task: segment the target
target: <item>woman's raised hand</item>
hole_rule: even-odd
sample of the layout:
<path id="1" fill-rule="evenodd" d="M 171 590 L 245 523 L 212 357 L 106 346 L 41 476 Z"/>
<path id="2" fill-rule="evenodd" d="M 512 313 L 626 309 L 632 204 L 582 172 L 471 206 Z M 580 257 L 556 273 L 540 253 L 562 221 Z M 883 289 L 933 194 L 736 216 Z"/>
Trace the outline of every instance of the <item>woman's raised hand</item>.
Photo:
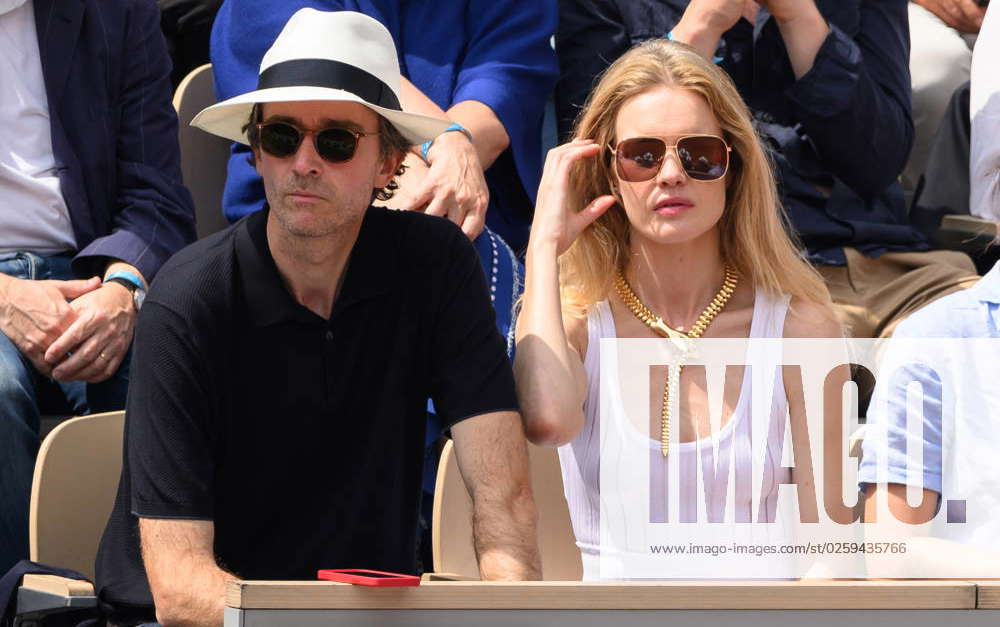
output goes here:
<path id="1" fill-rule="evenodd" d="M 550 150 L 547 155 L 539 188 L 531 231 L 529 249 L 535 250 L 554 247 L 557 256 L 566 251 L 584 229 L 612 206 L 616 201 L 612 195 L 603 195 L 593 200 L 581 210 L 577 207 L 569 206 L 570 198 L 568 191 L 570 171 L 578 160 L 597 157 L 602 148 L 592 140 L 578 139 Z"/>

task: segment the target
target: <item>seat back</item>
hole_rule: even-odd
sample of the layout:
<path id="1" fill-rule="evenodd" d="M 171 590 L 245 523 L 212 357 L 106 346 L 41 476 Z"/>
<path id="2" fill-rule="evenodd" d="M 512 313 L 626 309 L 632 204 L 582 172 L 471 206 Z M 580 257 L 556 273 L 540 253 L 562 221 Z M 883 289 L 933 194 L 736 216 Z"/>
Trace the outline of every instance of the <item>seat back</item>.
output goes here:
<path id="1" fill-rule="evenodd" d="M 206 64 L 192 71 L 185 77 L 176 90 L 173 103 L 178 115 L 182 178 L 193 196 L 196 213 L 198 239 L 229 226 L 222 212 L 222 199 L 227 173 L 231 141 L 212 135 L 190 125 L 191 120 L 203 109 L 216 103 L 212 65 Z"/>
<path id="2" fill-rule="evenodd" d="M 579 549 L 576 545 L 566 501 L 564 495 L 558 456 L 555 449 L 538 447 L 528 444 L 532 486 L 538 514 L 538 537 L 543 579 L 548 580 L 576 581 L 582 578 L 582 567 Z M 432 534 L 434 571 L 478 578 L 479 573 L 472 540 L 472 502 L 461 475 L 452 444 L 450 440 L 443 450 L 439 466 L 434 501 Z"/>
<path id="3" fill-rule="evenodd" d="M 43 441 L 36 462 L 31 493 L 29 531 L 30 559 L 37 562 L 74 569 L 93 579 L 97 548 L 113 507 L 121 471 L 123 450 L 124 412 L 118 411 L 74 418 L 60 424 Z"/>

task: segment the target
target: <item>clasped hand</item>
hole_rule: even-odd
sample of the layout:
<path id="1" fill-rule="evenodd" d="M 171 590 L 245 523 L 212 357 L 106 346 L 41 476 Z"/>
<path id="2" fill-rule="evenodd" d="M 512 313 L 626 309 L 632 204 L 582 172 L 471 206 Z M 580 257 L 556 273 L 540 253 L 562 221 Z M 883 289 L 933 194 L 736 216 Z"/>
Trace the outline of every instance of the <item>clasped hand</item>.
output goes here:
<path id="1" fill-rule="evenodd" d="M 30 361 L 41 374 L 63 381 L 81 381 L 96 383 L 110 378 L 118 368 L 131 343 L 136 315 L 131 295 L 127 289 L 115 283 L 103 284 L 97 276 L 84 280 L 47 280 L 43 281 L 8 279 L 0 296 L 0 329 Z"/>

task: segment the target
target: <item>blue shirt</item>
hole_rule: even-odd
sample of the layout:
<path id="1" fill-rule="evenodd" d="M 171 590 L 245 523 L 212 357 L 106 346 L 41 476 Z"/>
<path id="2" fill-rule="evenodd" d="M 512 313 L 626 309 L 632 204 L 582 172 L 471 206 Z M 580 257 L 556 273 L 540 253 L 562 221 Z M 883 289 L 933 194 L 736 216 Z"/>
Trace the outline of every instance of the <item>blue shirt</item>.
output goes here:
<path id="1" fill-rule="evenodd" d="M 218 98 L 224 99 L 256 89 L 260 61 L 290 16 L 303 6 L 325 11 L 352 10 L 372 16 L 389 29 L 400 56 L 401 73 L 444 110 L 467 99 L 481 102 L 493 109 L 510 138 L 510 146 L 485 173 L 491 196 L 486 223 L 518 252 L 525 247 L 541 170 L 541 125 L 544 107 L 557 77 L 557 63 L 549 42 L 558 21 L 555 1 L 526 2 L 518 0 L 411 1 L 395 0 L 225 0 L 213 27 L 211 51 Z M 246 159 L 248 148 L 238 144 L 231 159 L 223 204 L 227 218 L 233 220 L 262 207 L 265 198 L 261 181 Z"/>
<path id="2" fill-rule="evenodd" d="M 757 129 L 775 160 L 782 202 L 813 263 L 836 265 L 846 264 L 842 248 L 850 246 L 871 257 L 887 251 L 927 250 L 925 237 L 910 225 L 898 177 L 908 158 L 913 136 L 910 81 L 907 0 L 815 0 L 831 31 L 817 54 L 813 68 L 799 80 L 795 78 L 777 22 L 762 7 L 754 24 L 742 19 L 725 34 L 716 53 L 753 114 Z M 560 22 L 556 42 L 562 72 L 556 99 L 561 131 L 565 136 L 600 72 L 637 42 L 666 36 L 678 24 L 689 0 L 560 0 Z"/>
<path id="3" fill-rule="evenodd" d="M 886 482 L 907 485 L 918 485 L 942 493 L 942 386 L 941 371 L 956 357 L 933 354 L 942 344 L 928 344 L 916 349 L 930 349 L 930 353 L 914 354 L 914 345 L 906 345 L 905 340 L 932 338 L 1000 338 L 1000 265 L 997 265 L 972 288 L 944 297 L 917 311 L 899 325 L 892 338 L 905 341 L 890 345 L 886 355 L 886 363 L 903 363 L 899 370 L 892 372 L 893 380 L 878 386 L 871 402 L 859 476 L 860 484 L 879 482 L 877 463 L 878 454 L 885 453 L 887 460 Z M 923 454 L 922 484 L 918 483 L 921 474 L 907 476 L 907 460 L 912 458 L 912 451 L 908 456 L 906 420 L 908 383 L 918 381 L 923 389 L 923 414 L 922 436 Z M 967 389 L 966 394 L 981 411 L 964 412 L 962 420 L 987 419 L 997 411 L 986 395 Z M 977 364 L 973 367 L 978 369 L 992 364 Z"/>

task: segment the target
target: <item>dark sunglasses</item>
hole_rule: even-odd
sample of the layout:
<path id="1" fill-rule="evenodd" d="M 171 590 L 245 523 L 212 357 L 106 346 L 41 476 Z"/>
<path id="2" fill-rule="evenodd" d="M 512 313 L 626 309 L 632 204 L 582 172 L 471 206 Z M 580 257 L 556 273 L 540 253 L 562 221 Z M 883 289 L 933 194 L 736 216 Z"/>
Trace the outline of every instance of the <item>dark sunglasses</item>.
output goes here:
<path id="1" fill-rule="evenodd" d="M 612 148 L 616 158 L 617 170 L 620 179 L 627 182 L 640 182 L 650 180 L 658 174 L 668 149 L 672 149 L 685 172 L 692 179 L 698 181 L 713 181 L 723 178 L 728 171 L 730 148 L 722 138 L 710 135 L 692 135 L 678 138 L 676 144 L 668 145 L 663 139 L 646 137 L 632 138 L 620 141 L 617 146 Z"/>
<path id="2" fill-rule="evenodd" d="M 371 133 L 363 132 L 340 127 L 332 127 L 314 131 L 304 131 L 289 123 L 283 122 L 257 123 L 261 149 L 273 156 L 283 158 L 294 155 L 298 150 L 305 136 L 312 134 L 316 152 L 326 161 L 334 163 L 343 163 L 352 159 L 355 154 L 359 140 L 364 137 L 377 136 L 379 132 Z"/>

